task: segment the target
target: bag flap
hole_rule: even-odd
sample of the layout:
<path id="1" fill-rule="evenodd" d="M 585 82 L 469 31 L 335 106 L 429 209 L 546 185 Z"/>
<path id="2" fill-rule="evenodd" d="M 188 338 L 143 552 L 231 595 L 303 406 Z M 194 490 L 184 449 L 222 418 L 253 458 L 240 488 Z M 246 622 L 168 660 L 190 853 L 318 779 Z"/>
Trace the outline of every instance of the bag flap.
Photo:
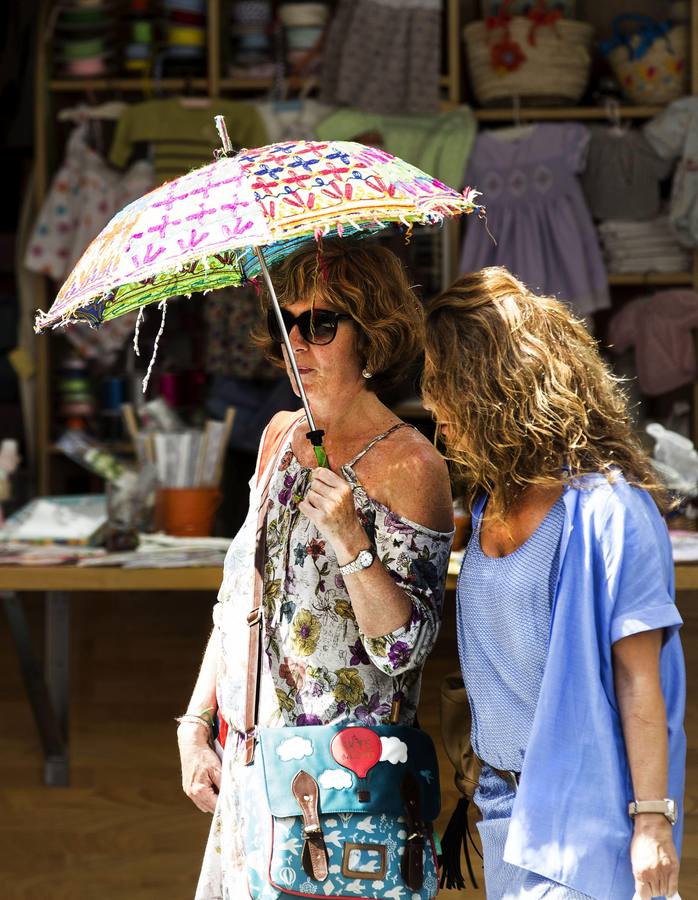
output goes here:
<path id="1" fill-rule="evenodd" d="M 431 738 L 423 731 L 408 726 L 390 725 L 371 726 L 338 724 L 326 726 L 309 726 L 260 729 L 255 764 L 261 765 L 270 811 L 276 817 L 298 816 L 300 811 L 291 789 L 293 778 L 301 769 L 312 775 L 320 786 L 320 813 L 383 813 L 396 816 L 405 815 L 400 788 L 405 774 L 412 773 L 420 787 L 421 813 L 425 821 L 433 822 L 440 812 L 440 788 L 436 752 Z"/>

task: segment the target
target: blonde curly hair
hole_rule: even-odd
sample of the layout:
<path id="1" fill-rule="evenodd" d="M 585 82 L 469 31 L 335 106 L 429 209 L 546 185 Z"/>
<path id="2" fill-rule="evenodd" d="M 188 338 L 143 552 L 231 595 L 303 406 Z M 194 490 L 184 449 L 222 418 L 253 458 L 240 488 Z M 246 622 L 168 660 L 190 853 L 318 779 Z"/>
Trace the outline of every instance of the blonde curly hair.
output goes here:
<path id="1" fill-rule="evenodd" d="M 612 481 L 614 469 L 621 471 L 629 482 L 649 490 L 661 510 L 668 508 L 668 496 L 657 483 L 651 464 L 632 427 L 624 391 L 600 356 L 595 342 L 585 327 L 564 304 L 550 297 L 535 295 L 504 267 L 490 267 L 463 276 L 427 305 L 425 369 L 422 384 L 423 397 L 440 421 L 448 426 L 443 435 L 447 453 L 462 477 L 464 498 L 469 509 L 482 491 L 488 494 L 492 515 L 502 518 L 529 485 L 558 485 L 562 478 L 601 471 Z"/>

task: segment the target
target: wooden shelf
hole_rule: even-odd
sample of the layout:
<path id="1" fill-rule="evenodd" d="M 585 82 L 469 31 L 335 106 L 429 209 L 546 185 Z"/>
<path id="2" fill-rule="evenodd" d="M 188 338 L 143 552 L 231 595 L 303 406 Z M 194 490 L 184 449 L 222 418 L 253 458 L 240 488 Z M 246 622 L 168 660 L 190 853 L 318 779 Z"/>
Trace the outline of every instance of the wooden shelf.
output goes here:
<path id="1" fill-rule="evenodd" d="M 669 273 L 650 272 L 646 273 L 609 274 L 608 283 L 612 285 L 693 285 L 694 281 L 693 273 L 688 272 L 676 273 Z"/>
<path id="2" fill-rule="evenodd" d="M 208 81 L 204 78 L 185 79 L 181 78 L 163 78 L 163 79 L 124 77 L 123 78 L 73 79 L 51 80 L 49 84 L 50 91 L 61 92 L 108 91 L 116 90 L 122 91 L 151 93 L 158 89 L 173 90 L 184 90 L 190 88 L 206 91 L 208 86 Z"/>
<path id="3" fill-rule="evenodd" d="M 267 91 L 271 89 L 273 85 L 273 80 L 268 78 L 258 79 L 221 78 L 219 84 L 222 89 L 237 91 Z M 291 90 L 300 90 L 319 86 L 319 79 L 312 77 L 303 77 L 293 76 L 286 79 L 286 83 Z"/>
<path id="4" fill-rule="evenodd" d="M 511 106 L 474 110 L 475 117 L 480 121 L 486 122 L 493 121 L 512 121 L 515 117 L 524 120 L 565 120 L 569 119 L 608 120 L 608 114 L 604 107 L 520 107 L 516 110 Z M 658 106 L 624 106 L 619 108 L 619 113 L 621 120 L 630 118 L 639 119 L 646 119 L 651 118 L 660 112 L 664 107 Z"/>
<path id="5" fill-rule="evenodd" d="M 150 77 L 126 77 L 107 78 L 54 79 L 49 82 L 50 90 L 58 92 L 111 91 L 115 90 L 150 93 L 159 89 L 170 90 L 183 90 L 189 88 L 206 91 L 208 87 L 208 80 L 204 78 L 187 79 L 183 78 L 172 78 L 154 79 Z M 268 91 L 273 85 L 273 78 L 252 78 L 248 79 L 224 77 L 219 80 L 221 89 L 236 91 Z M 318 78 L 310 78 L 290 77 L 287 85 L 294 91 L 320 82 Z M 449 76 L 440 76 L 440 86 L 447 87 L 450 83 Z"/>

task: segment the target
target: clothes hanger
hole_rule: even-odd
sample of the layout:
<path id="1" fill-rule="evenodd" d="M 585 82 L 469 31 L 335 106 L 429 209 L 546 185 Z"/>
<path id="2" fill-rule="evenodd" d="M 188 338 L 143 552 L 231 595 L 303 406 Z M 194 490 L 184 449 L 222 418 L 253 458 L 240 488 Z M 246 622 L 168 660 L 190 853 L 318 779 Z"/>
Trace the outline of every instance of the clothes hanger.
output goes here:
<path id="1" fill-rule="evenodd" d="M 512 126 L 498 129 L 489 132 L 498 139 L 504 141 L 513 141 L 527 136 L 533 132 L 536 126 L 535 123 L 524 124 L 522 121 L 521 110 L 520 97 L 516 95 L 512 98 L 512 120 L 514 124 Z"/>
<path id="2" fill-rule="evenodd" d="M 77 124 L 92 120 L 117 121 L 125 109 L 127 108 L 128 104 L 122 101 L 109 101 L 102 104 L 94 105 L 84 104 L 78 104 L 77 106 L 64 108 L 58 111 L 57 116 L 58 121 L 64 121 L 73 122 Z"/>
<path id="3" fill-rule="evenodd" d="M 604 106 L 607 118 L 611 126 L 608 133 L 616 137 L 623 137 L 627 133 L 628 127 L 622 125 L 620 113 L 620 104 L 616 98 L 607 97 L 604 102 Z"/>
<path id="4" fill-rule="evenodd" d="M 128 104 L 122 101 L 110 101 L 100 104 L 92 105 L 83 103 L 73 107 L 64 108 L 58 111 L 57 116 L 58 121 L 71 122 L 78 126 L 83 126 L 85 130 L 85 137 L 89 137 L 90 146 L 102 157 L 105 153 L 105 145 L 103 128 L 101 123 L 107 121 L 118 121 Z"/>

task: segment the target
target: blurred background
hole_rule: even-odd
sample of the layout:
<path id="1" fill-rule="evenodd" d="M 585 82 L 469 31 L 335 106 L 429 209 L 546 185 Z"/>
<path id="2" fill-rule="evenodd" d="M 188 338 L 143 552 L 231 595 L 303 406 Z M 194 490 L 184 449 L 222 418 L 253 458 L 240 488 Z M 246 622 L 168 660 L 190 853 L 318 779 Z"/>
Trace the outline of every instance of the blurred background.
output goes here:
<path id="1" fill-rule="evenodd" d="M 698 682 L 698 400 L 695 339 L 698 317 L 698 3 L 645 0 L 343 0 L 319 2 L 300 0 L 10 0 L 0 8 L 0 94 L 3 200 L 0 209 L 0 594 L 0 894 L 8 900 L 147 900 L 192 897 L 209 822 L 180 792 L 174 718 L 187 702 L 207 634 L 225 548 L 242 521 L 261 430 L 276 410 L 295 408 L 289 385 L 250 342 L 258 305 L 255 288 L 226 289 L 171 302 L 158 353 L 152 352 L 161 321 L 153 306 L 140 326 L 137 356 L 131 314 L 94 330 L 81 325 L 35 336 L 34 313 L 47 308 L 83 251 L 119 209 L 156 186 L 210 161 L 219 143 L 212 117 L 223 113 L 235 149 L 292 139 L 355 139 L 403 157 L 459 191 L 469 184 L 482 192 L 491 239 L 477 218 L 380 237 L 401 256 L 421 297 L 430 298 L 462 271 L 504 264 L 536 291 L 557 295 L 583 317 L 616 374 L 627 378 L 636 422 L 663 478 L 683 499 L 670 521 L 689 672 L 689 768 L 682 896 L 698 898 L 698 823 L 695 786 L 698 714 L 692 689 Z M 439 743 L 440 682 L 457 664 L 451 577 L 442 635 L 426 670 L 420 721 Z M 419 402 L 417 369 L 384 400 L 431 437 L 434 427 Z M 450 765 L 442 753 L 443 829 L 457 798 Z M 141 384 L 154 358 L 146 392 Z M 484 896 L 471 885 L 464 896 Z"/>

